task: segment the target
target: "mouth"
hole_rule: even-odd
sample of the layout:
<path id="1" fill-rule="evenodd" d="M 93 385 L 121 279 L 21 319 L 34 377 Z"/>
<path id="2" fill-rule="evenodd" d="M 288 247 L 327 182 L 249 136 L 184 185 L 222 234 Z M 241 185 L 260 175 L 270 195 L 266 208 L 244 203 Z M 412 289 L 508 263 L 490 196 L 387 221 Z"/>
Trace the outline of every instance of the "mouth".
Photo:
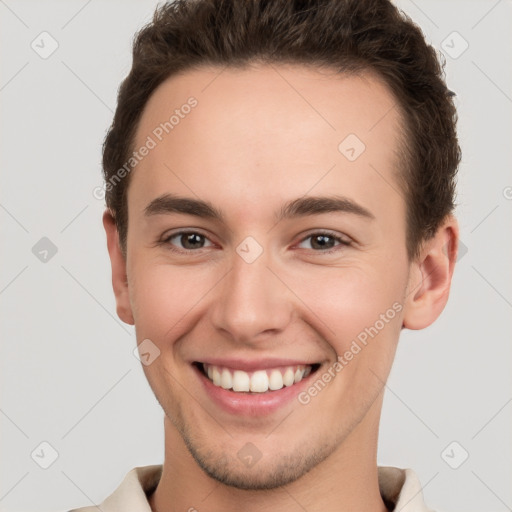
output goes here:
<path id="1" fill-rule="evenodd" d="M 262 369 L 254 371 L 247 371 L 196 361 L 193 364 L 203 376 L 211 382 L 214 386 L 235 394 L 249 395 L 262 394 L 271 394 L 286 388 L 292 388 L 306 378 L 317 371 L 321 363 L 309 364 L 301 364 L 275 367 Z"/>

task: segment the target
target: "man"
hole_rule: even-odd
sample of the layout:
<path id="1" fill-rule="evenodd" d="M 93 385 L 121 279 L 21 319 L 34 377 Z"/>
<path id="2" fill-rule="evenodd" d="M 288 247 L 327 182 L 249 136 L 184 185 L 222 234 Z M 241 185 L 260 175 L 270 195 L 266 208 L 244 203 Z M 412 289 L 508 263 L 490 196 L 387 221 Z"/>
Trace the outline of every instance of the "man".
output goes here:
<path id="1" fill-rule="evenodd" d="M 414 470 L 377 466 L 377 437 L 384 390 L 402 328 L 423 329 L 436 320 L 447 302 L 458 245 L 458 225 L 453 215 L 454 181 L 460 155 L 455 129 L 456 113 L 434 50 L 426 44 L 420 30 L 387 0 L 263 1 L 185 0 L 163 5 L 135 40 L 133 67 L 120 89 L 114 121 L 103 146 L 107 209 L 103 215 L 119 318 L 135 327 L 144 372 L 165 414 L 165 464 L 132 469 L 118 489 L 99 506 L 104 512 L 193 510 L 366 511 L 427 511 Z"/>

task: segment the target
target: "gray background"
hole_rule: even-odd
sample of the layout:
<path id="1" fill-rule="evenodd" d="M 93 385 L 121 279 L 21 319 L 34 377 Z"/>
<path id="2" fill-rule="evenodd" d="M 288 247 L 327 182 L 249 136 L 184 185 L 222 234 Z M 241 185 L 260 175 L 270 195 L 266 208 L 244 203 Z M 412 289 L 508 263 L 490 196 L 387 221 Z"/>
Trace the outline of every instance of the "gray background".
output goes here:
<path id="1" fill-rule="evenodd" d="M 55 2 L 0 0 L 1 188 L 0 192 L 1 248 L 0 284 L 1 326 L 1 428 L 0 511 L 55 511 L 98 503 L 110 494 L 132 467 L 163 462 L 163 414 L 146 381 L 138 360 L 134 356 L 134 330 L 117 319 L 101 216 L 104 204 L 93 196 L 93 189 L 101 185 L 100 146 L 112 117 L 118 85 L 130 67 L 132 34 L 152 17 L 155 1 L 79 1 Z M 423 331 L 404 331 L 387 388 L 380 433 L 379 464 L 414 468 L 421 481 L 427 505 L 440 511 L 512 511 L 512 370 L 511 343 L 512 123 L 512 1 L 438 1 L 402 0 L 398 5 L 421 26 L 430 42 L 446 54 L 448 86 L 456 92 L 463 159 L 459 173 L 458 215 L 465 252 L 456 267 L 450 302 L 437 322 Z M 32 41 L 51 50 L 51 40 L 39 35 L 46 30 L 60 46 L 45 60 L 31 46 Z M 59 456 L 47 470 L 39 465 L 50 462 L 51 450 L 40 443 L 49 442 Z M 45 236 L 58 248 L 55 255 L 44 253 Z M 461 55 L 465 40 L 470 45 Z"/>

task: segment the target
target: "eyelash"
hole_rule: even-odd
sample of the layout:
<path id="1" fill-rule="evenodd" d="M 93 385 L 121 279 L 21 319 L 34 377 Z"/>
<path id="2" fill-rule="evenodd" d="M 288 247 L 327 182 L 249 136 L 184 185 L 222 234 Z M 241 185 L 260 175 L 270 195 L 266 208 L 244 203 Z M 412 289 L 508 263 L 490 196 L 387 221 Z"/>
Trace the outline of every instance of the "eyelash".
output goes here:
<path id="1" fill-rule="evenodd" d="M 313 252 L 325 255 L 327 254 L 331 254 L 338 251 L 342 247 L 347 247 L 352 246 L 352 242 L 330 232 L 321 230 L 312 233 L 306 236 L 299 241 L 299 245 L 310 238 L 317 236 L 327 236 L 340 243 L 339 244 L 327 250 L 316 250 L 312 249 Z M 189 230 L 183 230 L 171 234 L 159 242 L 159 245 L 166 245 L 173 252 L 181 254 L 189 254 L 195 252 L 200 252 L 202 248 L 194 250 L 192 249 L 180 249 L 173 246 L 170 242 L 170 240 L 178 236 L 188 234 L 188 235 L 193 234 L 201 236 L 208 240 L 209 240 L 207 236 L 197 231 Z"/>

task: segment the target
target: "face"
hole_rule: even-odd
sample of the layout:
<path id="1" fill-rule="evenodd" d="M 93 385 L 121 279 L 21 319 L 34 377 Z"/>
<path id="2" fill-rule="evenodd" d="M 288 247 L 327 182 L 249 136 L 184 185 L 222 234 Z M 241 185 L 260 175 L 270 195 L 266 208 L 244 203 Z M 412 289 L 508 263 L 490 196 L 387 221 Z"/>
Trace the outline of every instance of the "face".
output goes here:
<path id="1" fill-rule="evenodd" d="M 406 249 L 405 203 L 396 178 L 401 122 L 389 90 L 372 75 L 335 75 L 295 66 L 274 68 L 265 66 L 243 70 L 197 69 L 167 80 L 150 96 L 136 133 L 135 148 L 151 146 L 132 173 L 128 194 L 127 278 L 126 293 L 116 292 L 120 318 L 135 325 L 138 344 L 147 339 L 160 353 L 143 371 L 166 415 L 201 468 L 220 481 L 239 488 L 269 488 L 293 481 L 340 450 L 348 435 L 357 431 L 369 415 L 378 423 L 380 397 L 393 360 L 410 288 L 410 269 Z M 164 124 L 178 108 L 171 127 Z M 257 458 L 257 471 L 253 470 L 251 460 Z"/>

